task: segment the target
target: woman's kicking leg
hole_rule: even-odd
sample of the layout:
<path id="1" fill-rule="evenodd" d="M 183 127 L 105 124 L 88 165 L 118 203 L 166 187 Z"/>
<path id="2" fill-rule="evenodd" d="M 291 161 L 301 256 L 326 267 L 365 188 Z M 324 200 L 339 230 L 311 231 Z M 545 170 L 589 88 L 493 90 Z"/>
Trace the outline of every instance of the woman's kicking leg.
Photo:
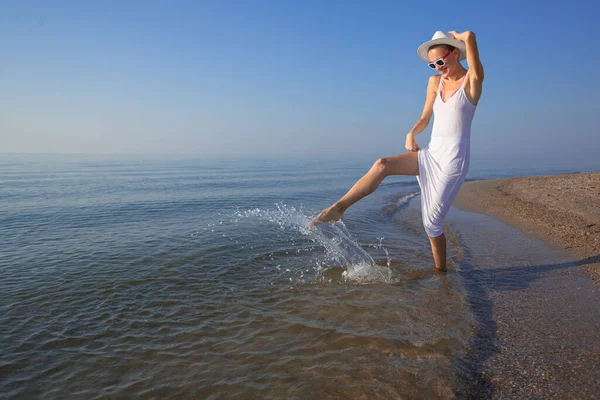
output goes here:
<path id="1" fill-rule="evenodd" d="M 342 198 L 329 207 L 324 210 L 313 220 L 313 224 L 317 224 L 323 222 L 336 221 L 342 219 L 345 211 L 353 204 L 374 191 L 379 186 L 386 176 L 395 175 L 410 175 L 414 176 L 418 175 L 418 157 L 417 152 L 408 152 L 391 157 L 381 158 L 376 161 L 368 172 L 361 178 L 356 183 Z"/>

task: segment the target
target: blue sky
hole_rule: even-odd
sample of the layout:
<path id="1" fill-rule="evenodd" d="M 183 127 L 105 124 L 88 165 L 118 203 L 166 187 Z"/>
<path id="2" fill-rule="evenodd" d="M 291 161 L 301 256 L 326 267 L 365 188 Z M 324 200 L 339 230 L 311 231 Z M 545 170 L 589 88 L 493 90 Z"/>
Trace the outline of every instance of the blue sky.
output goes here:
<path id="1" fill-rule="evenodd" d="M 472 128 L 472 155 L 533 154 L 594 156 L 600 148 L 599 121 L 597 19 L 600 8 L 594 1 L 552 2 L 519 1 L 435 2 L 405 1 L 161 1 L 33 1 L 0 1 L 0 152 L 87 153 L 156 153 L 214 155 L 361 155 L 386 156 L 403 152 L 405 134 L 420 116 L 430 69 L 416 56 L 416 48 L 437 30 L 475 31 L 486 74 L 483 93 Z M 431 126 L 417 138 L 422 146 L 428 142 Z"/>

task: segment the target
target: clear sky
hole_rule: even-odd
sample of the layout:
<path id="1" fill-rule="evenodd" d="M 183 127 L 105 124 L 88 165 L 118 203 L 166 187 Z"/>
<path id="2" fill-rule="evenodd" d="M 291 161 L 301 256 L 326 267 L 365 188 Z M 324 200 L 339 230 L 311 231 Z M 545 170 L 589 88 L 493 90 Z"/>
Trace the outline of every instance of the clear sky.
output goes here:
<path id="1" fill-rule="evenodd" d="M 476 33 L 486 74 L 483 93 L 472 128 L 472 155 L 531 154 L 594 156 L 600 148 L 599 121 L 600 1 L 340 1 L 237 0 L 205 1 L 0 1 L 0 152 L 89 153 L 173 153 L 223 155 L 307 155 L 391 155 L 403 152 L 405 135 L 421 114 L 430 69 L 416 56 L 416 48 L 437 30 L 471 30 Z M 417 138 L 422 146 L 428 142 L 431 125 Z"/>

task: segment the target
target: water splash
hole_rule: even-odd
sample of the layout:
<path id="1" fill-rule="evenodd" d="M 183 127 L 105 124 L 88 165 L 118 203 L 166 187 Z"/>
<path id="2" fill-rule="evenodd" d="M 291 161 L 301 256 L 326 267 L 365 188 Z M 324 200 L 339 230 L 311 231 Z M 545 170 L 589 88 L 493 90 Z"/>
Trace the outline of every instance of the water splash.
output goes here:
<path id="1" fill-rule="evenodd" d="M 343 221 L 338 221 L 334 223 L 320 224 L 313 228 L 309 229 L 302 227 L 300 229 L 304 234 L 313 238 L 326 249 L 326 261 L 332 264 L 337 265 L 345 269 L 342 275 L 344 279 L 353 281 L 364 282 L 382 281 L 389 282 L 391 278 L 391 271 L 389 266 L 381 266 L 377 265 L 371 256 L 361 247 L 348 230 Z"/>
<path id="2" fill-rule="evenodd" d="M 237 210 L 233 213 L 234 223 L 242 219 L 257 219 L 261 221 L 267 221 L 278 226 L 280 231 L 287 231 L 291 234 L 283 235 L 295 245 L 298 238 L 293 233 L 299 234 L 306 240 L 310 242 L 312 246 L 297 249 L 295 253 L 299 254 L 305 251 L 310 251 L 314 254 L 315 247 L 319 247 L 324 250 L 313 262 L 316 271 L 322 273 L 335 267 L 340 267 L 344 269 L 342 279 L 358 283 L 379 282 L 391 282 L 391 274 L 389 255 L 387 265 L 383 266 L 377 265 L 371 256 L 360 245 L 348 230 L 343 221 L 332 223 L 325 223 L 309 228 L 308 224 L 311 220 L 308 213 L 302 207 L 298 209 L 292 206 L 288 206 L 282 202 L 278 202 L 275 209 L 262 209 L 258 208 L 247 210 Z"/>

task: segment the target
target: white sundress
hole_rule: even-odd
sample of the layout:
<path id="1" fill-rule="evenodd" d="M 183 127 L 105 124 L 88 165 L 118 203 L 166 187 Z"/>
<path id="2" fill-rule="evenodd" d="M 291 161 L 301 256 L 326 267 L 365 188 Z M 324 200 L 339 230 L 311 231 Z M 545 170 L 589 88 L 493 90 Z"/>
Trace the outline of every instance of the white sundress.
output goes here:
<path id="1" fill-rule="evenodd" d="M 421 189 L 421 198 L 422 218 L 425 230 L 429 237 L 436 237 L 443 234 L 442 223 L 454 200 L 468 172 L 470 157 L 470 138 L 471 126 L 476 108 L 467 98 L 464 89 L 465 74 L 460 87 L 445 103 L 442 99 L 441 92 L 444 78 L 440 78 L 440 83 L 433 109 L 434 113 L 434 120 L 430 143 L 425 147 L 418 151 L 418 160 L 419 174 L 417 180 Z"/>

